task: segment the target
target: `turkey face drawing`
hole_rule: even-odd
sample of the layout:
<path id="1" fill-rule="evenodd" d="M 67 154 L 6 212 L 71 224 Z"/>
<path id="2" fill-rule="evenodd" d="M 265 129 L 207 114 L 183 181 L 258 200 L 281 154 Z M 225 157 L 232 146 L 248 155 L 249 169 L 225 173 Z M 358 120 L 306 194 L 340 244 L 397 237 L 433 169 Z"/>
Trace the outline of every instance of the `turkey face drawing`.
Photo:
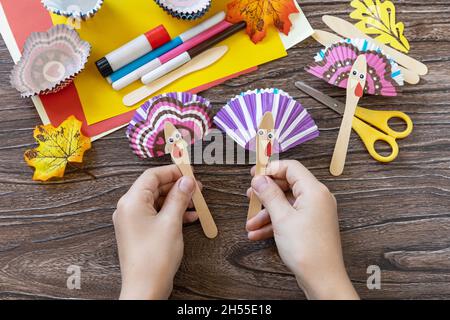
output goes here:
<path id="1" fill-rule="evenodd" d="M 364 93 L 364 89 L 366 84 L 367 66 L 366 58 L 364 55 L 360 55 L 355 62 L 350 72 L 348 80 L 348 87 L 347 89 L 348 93 L 353 95 L 358 98 L 362 97 Z"/>
<path id="2" fill-rule="evenodd" d="M 164 129 L 166 144 L 165 151 L 171 155 L 173 160 L 176 164 L 181 163 L 187 163 L 188 159 L 188 143 L 184 140 L 182 135 L 178 129 L 170 122 L 166 122 Z"/>
<path id="3" fill-rule="evenodd" d="M 263 166 L 268 166 L 270 159 L 273 154 L 275 137 L 274 122 L 273 114 L 271 112 L 267 112 L 264 116 L 259 127 L 257 134 L 257 154 L 259 162 Z"/>

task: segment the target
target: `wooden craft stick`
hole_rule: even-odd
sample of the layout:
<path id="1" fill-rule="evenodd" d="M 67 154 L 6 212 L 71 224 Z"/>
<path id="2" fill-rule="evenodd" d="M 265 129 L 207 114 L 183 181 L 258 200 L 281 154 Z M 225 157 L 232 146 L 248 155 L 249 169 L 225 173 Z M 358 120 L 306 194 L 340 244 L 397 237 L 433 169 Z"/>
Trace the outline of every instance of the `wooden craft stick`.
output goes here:
<path id="1" fill-rule="evenodd" d="M 344 39 L 340 37 L 339 36 L 329 32 L 321 30 L 315 30 L 313 36 L 314 39 L 321 44 L 326 47 L 331 46 L 331 45 L 340 41 Z M 418 84 L 420 81 L 420 77 L 417 73 L 403 67 L 403 66 L 399 65 L 399 69 L 400 69 L 404 77 L 405 82 L 409 83 L 410 84 Z"/>
<path id="2" fill-rule="evenodd" d="M 167 153 L 170 153 L 173 160 L 181 172 L 183 176 L 192 177 L 195 181 L 195 177 L 191 166 L 189 156 L 187 149 L 187 142 L 183 139 L 181 134 L 173 124 L 166 121 L 164 130 L 166 142 L 166 149 Z M 211 239 L 217 237 L 218 233 L 218 230 L 210 211 L 197 183 L 193 196 L 192 200 L 199 217 L 199 219 L 205 235 Z"/>
<path id="3" fill-rule="evenodd" d="M 271 157 L 273 148 L 274 130 L 274 118 L 272 112 L 268 112 L 264 114 L 264 115 L 259 127 L 258 131 L 256 135 L 256 171 L 255 176 L 261 176 L 266 175 L 266 169 Z M 262 209 L 262 205 L 258 197 L 252 192 L 250 197 L 250 201 L 248 213 L 247 220 L 249 220 L 256 216 Z"/>
<path id="4" fill-rule="evenodd" d="M 331 174 L 335 176 L 340 176 L 343 172 L 345 165 L 347 155 L 353 120 L 359 100 L 363 96 L 364 90 L 366 84 L 367 66 L 365 55 L 360 55 L 355 62 L 349 76 L 347 88 L 347 98 L 345 110 L 333 156 L 330 167 Z"/>
<path id="5" fill-rule="evenodd" d="M 362 38 L 375 43 L 379 47 L 388 55 L 398 63 L 411 71 L 416 73 L 421 76 L 428 74 L 428 69 L 426 65 L 419 61 L 414 59 L 413 58 L 390 47 L 379 42 L 363 33 L 356 27 L 351 23 L 343 19 L 336 17 L 328 15 L 324 15 L 322 18 L 323 22 L 334 31 L 344 37 L 349 38 Z"/>

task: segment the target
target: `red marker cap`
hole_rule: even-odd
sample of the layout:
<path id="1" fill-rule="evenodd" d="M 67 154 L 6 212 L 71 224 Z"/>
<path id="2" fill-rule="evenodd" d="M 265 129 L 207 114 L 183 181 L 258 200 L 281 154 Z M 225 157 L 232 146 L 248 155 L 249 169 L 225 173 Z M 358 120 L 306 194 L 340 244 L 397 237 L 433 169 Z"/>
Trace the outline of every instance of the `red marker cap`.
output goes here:
<path id="1" fill-rule="evenodd" d="M 150 44 L 153 50 L 163 45 L 171 40 L 171 38 L 168 32 L 163 25 L 161 25 L 145 33 L 145 35 Z"/>

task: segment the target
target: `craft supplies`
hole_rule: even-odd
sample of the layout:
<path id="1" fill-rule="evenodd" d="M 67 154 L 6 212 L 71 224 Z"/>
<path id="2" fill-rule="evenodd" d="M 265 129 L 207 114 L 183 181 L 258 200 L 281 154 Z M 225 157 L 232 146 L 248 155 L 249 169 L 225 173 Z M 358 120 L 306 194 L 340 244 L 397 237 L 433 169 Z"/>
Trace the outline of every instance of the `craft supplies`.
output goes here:
<path id="1" fill-rule="evenodd" d="M 339 42 L 344 41 L 344 39 L 332 33 L 326 31 L 320 30 L 314 30 L 313 38 L 320 43 L 326 47 L 329 47 L 334 44 Z M 399 65 L 397 65 L 404 79 L 404 81 L 410 84 L 417 84 L 420 82 L 420 78 L 418 74 L 414 72 Z M 375 46 L 375 42 L 370 42 L 370 46 L 376 48 L 381 51 L 383 51 Z M 359 39 L 359 41 L 367 41 L 369 40 L 363 39 Z M 347 38 L 346 41 L 350 41 Z"/>
<path id="2" fill-rule="evenodd" d="M 80 35 L 84 39 L 96 44 L 96 49 L 91 60 L 95 61 L 108 52 L 129 40 L 129 34 L 139 34 L 148 27 L 150 22 L 156 25 L 163 24 L 171 35 L 178 35 L 197 23 L 193 22 L 174 23 L 173 19 L 148 0 L 128 0 L 125 7 L 122 0 L 108 0 L 108 8 L 89 22 L 89 28 L 83 26 L 79 31 Z M 286 55 L 285 49 L 278 33 L 273 31 L 268 35 L 267 40 L 255 47 L 244 33 L 239 33 L 232 38 L 226 40 L 223 44 L 227 45 L 230 49 L 226 56 L 216 64 L 208 68 L 208 72 L 200 72 L 189 75 L 170 85 L 164 89 L 165 92 L 180 91 L 189 91 L 194 88 L 200 87 L 261 64 Z M 141 84 L 136 82 L 122 93 L 111 89 L 111 85 L 99 76 L 98 71 L 92 62 L 86 71 L 77 78 L 75 83 L 79 98 L 88 124 L 91 125 L 130 111 L 128 107 L 123 105 L 122 100 L 124 95 L 138 88 Z M 205 19 L 223 10 L 226 5 L 224 1 L 214 1 L 211 11 Z M 129 16 L 133 16 L 133 23 L 123 24 L 121 32 L 117 32 L 117 19 L 124 21 L 129 20 Z M 106 32 L 99 33 L 97 27 Z M 118 12 L 117 17 L 113 13 Z M 132 108 L 140 107 L 137 105 Z"/>
<path id="3" fill-rule="evenodd" d="M 215 26 L 225 19 L 225 12 L 221 11 L 215 15 L 196 26 L 184 32 L 166 44 L 159 48 L 139 58 L 110 75 L 109 80 L 113 83 L 113 87 L 115 90 L 119 90 L 140 79 L 144 75 L 160 65 L 157 58 L 158 58 L 171 51 Z"/>
<path id="4" fill-rule="evenodd" d="M 143 76 L 141 80 L 144 84 L 148 84 L 154 81 L 188 62 L 193 58 L 208 49 L 219 43 L 225 39 L 233 35 L 237 32 L 245 28 L 246 25 L 244 21 L 237 24 L 232 25 L 223 31 L 208 39 L 198 45 L 174 58 L 151 72 Z"/>
<path id="5" fill-rule="evenodd" d="M 82 71 L 89 57 L 91 48 L 90 44 L 85 41 L 81 40 L 76 31 L 64 25 L 58 25 L 53 27 L 46 32 L 40 32 L 32 33 L 26 41 L 21 59 L 14 67 L 11 74 L 11 84 L 21 93 L 22 97 L 28 97 L 39 94 L 47 94 L 57 92 L 71 83 L 77 74 Z"/>
<path id="6" fill-rule="evenodd" d="M 55 14 L 71 18 L 86 20 L 93 17 L 100 9 L 102 7 L 104 0 L 41 0 L 43 6 L 49 11 Z"/>
<path id="7" fill-rule="evenodd" d="M 280 89 L 265 89 L 248 91 L 230 100 L 217 114 L 214 119 L 214 123 L 242 147 L 248 150 L 257 151 L 257 134 L 260 129 L 267 130 L 266 124 L 270 122 L 270 118 L 263 122 L 265 113 L 271 113 L 274 121 L 274 136 L 271 140 L 270 151 L 271 155 L 286 151 L 319 136 L 319 131 L 314 121 L 306 109 L 299 103 L 286 93 L 281 90 Z M 254 206 L 249 214 L 250 216 L 254 215 L 256 210 Z M 259 127 L 262 122 L 266 129 Z"/>
<path id="8" fill-rule="evenodd" d="M 34 101 L 43 123 L 57 125 L 71 114 L 75 114 L 77 118 L 84 122 L 83 133 L 96 139 L 129 122 L 133 112 L 122 104 L 123 95 L 139 88 L 139 83 L 135 83 L 123 92 L 118 93 L 100 76 L 94 62 L 109 52 L 130 40 L 130 35 L 137 35 L 162 23 L 173 37 L 196 25 L 195 21 L 177 23 L 157 6 L 147 0 L 127 0 L 125 6 L 123 0 L 108 0 L 105 7 L 92 20 L 81 24 L 81 29 L 76 29 L 81 38 L 96 45 L 91 57 L 92 63 L 88 63 L 85 70 L 75 79 L 74 84 L 59 92 L 48 96 L 35 97 Z M 256 70 L 256 66 L 285 56 L 285 50 L 305 37 L 309 30 L 305 15 L 295 14 L 290 17 L 294 26 L 288 37 L 282 35 L 271 29 L 263 42 L 254 47 L 245 33 L 239 33 L 222 44 L 229 46 L 229 51 L 220 61 L 208 68 L 207 72 L 196 72 L 177 81 L 165 88 L 165 92 L 182 91 L 198 92 L 236 76 Z M 51 27 L 53 23 L 65 23 L 67 19 L 63 17 L 49 14 L 38 0 L 29 0 L 26 4 L 15 0 L 2 0 L 2 9 L 7 19 L 3 20 L 4 24 L 0 23 L 0 30 L 15 61 L 19 60 L 24 40 L 34 30 L 45 30 Z M 221 10 L 226 9 L 226 2 L 214 1 L 206 20 Z M 27 20 L 27 24 L 20 23 Z M 131 15 L 133 20 L 128 20 Z"/>
<path id="9" fill-rule="evenodd" d="M 205 15 L 209 10 L 211 6 L 211 0 L 155 0 L 156 3 L 169 14 L 174 17 L 179 19 L 188 20 L 194 20 L 199 18 Z"/>
<path id="10" fill-rule="evenodd" d="M 212 112 L 209 100 L 193 94 L 177 92 L 165 94 L 155 97 L 145 103 L 137 110 L 133 119 L 128 126 L 127 135 L 133 152 L 141 158 L 147 158 L 160 157 L 166 154 L 171 154 L 173 161 L 184 175 L 193 177 L 188 150 L 188 146 L 203 138 L 210 131 L 212 124 L 211 116 Z M 195 189 L 193 200 L 194 204 L 199 215 L 200 221 L 206 236 L 212 238 L 217 237 L 217 228 L 201 193 L 199 187 Z"/>
<path id="11" fill-rule="evenodd" d="M 347 96 L 344 114 L 332 159 L 330 167 L 330 173 L 335 176 L 340 176 L 343 172 L 345 165 L 353 120 L 358 103 L 364 92 L 364 88 L 366 84 L 367 72 L 367 63 L 365 54 L 358 56 L 351 69 L 348 79 L 347 92 Z"/>
<path id="12" fill-rule="evenodd" d="M 110 76 L 113 72 L 118 70 L 131 62 L 160 47 L 171 40 L 170 36 L 163 25 L 159 25 L 159 26 L 134 39 L 117 49 L 108 54 L 96 62 L 97 67 L 102 76 L 106 77 Z"/>
<path id="13" fill-rule="evenodd" d="M 141 81 L 146 84 L 145 80 L 148 75 L 157 70 L 161 67 L 160 72 L 162 76 L 165 71 L 171 71 L 170 69 L 171 67 L 173 71 L 176 67 L 181 66 L 179 57 L 186 57 L 186 52 L 206 42 L 210 39 L 230 28 L 233 25 L 225 21 L 221 21 L 216 25 L 205 31 L 181 45 L 166 53 L 157 59 L 154 60 L 147 65 L 147 67 L 150 71 L 142 76 Z M 178 65 L 175 64 L 178 62 Z M 168 67 L 166 67 L 166 63 Z"/>
<path id="14" fill-rule="evenodd" d="M 327 26 L 335 32 L 340 35 L 346 38 L 362 38 L 374 43 L 378 46 L 387 54 L 397 62 L 397 63 L 421 76 L 428 74 L 428 69 L 426 65 L 421 62 L 416 60 L 405 54 L 398 51 L 375 40 L 363 33 L 359 29 L 349 22 L 340 18 L 332 16 L 326 15 L 321 18 Z"/>
<path id="15" fill-rule="evenodd" d="M 394 96 L 398 95 L 396 87 L 403 84 L 403 79 L 396 63 L 391 60 L 378 50 L 363 50 L 368 47 L 368 43 L 359 42 L 357 47 L 354 41 L 344 41 L 332 45 L 324 51 L 320 51 L 315 60 L 323 59 L 314 63 L 307 67 L 306 71 L 311 74 L 326 81 L 330 84 L 343 88 L 347 88 L 351 68 L 360 54 L 364 55 L 368 65 L 368 69 L 366 86 L 363 91 L 373 95 Z"/>
<path id="16" fill-rule="evenodd" d="M 360 137 L 371 156 L 376 160 L 380 162 L 386 163 L 394 161 L 397 157 L 399 153 L 399 147 L 396 139 L 402 139 L 407 137 L 413 132 L 413 123 L 410 117 L 404 113 L 399 111 L 379 111 L 371 110 L 357 106 L 355 113 L 355 117 L 353 118 L 352 127 Z M 342 103 L 309 86 L 302 82 L 298 81 L 294 83 L 297 88 L 315 99 L 342 116 L 345 110 L 345 104 Z M 384 141 L 391 147 L 392 151 L 390 155 L 383 156 L 375 149 L 377 141 Z M 405 130 L 401 132 L 395 130 L 390 127 L 389 121 L 394 118 L 402 120 L 405 125 Z"/>
<path id="17" fill-rule="evenodd" d="M 225 21 L 221 21 L 216 25 L 205 31 L 181 45 L 166 53 L 157 59 L 154 60 L 148 64 L 147 68 L 150 70 L 149 73 L 161 66 L 167 63 L 191 49 L 204 42 L 227 29 L 233 25 Z M 144 74 L 143 78 L 146 76 Z M 142 82 L 144 80 L 141 78 Z"/>
<path id="18" fill-rule="evenodd" d="M 132 106 L 173 82 L 187 75 L 207 67 L 213 64 L 223 57 L 228 50 L 228 46 L 221 46 L 210 49 L 195 57 L 189 62 L 172 72 L 162 77 L 148 85 L 143 86 L 127 95 L 124 97 L 123 102 L 126 106 Z"/>

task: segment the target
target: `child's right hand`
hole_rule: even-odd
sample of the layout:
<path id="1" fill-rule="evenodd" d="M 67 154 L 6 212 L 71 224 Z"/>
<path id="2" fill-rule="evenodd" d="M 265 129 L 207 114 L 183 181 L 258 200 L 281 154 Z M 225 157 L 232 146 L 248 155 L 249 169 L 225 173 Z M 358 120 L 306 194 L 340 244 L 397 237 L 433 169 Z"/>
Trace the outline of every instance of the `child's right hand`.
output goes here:
<path id="1" fill-rule="evenodd" d="M 299 285 L 310 299 L 359 299 L 351 283 L 345 269 L 342 253 L 337 212 L 336 200 L 326 187 L 321 183 L 302 165 L 296 161 L 277 161 L 269 164 L 267 171 L 267 177 L 258 176 L 253 179 L 250 191 L 254 192 L 264 205 L 265 209 L 247 223 L 248 236 L 250 240 L 258 241 L 274 237 L 281 258 L 291 271 L 295 274 Z M 256 173 L 253 168 L 252 174 Z"/>

